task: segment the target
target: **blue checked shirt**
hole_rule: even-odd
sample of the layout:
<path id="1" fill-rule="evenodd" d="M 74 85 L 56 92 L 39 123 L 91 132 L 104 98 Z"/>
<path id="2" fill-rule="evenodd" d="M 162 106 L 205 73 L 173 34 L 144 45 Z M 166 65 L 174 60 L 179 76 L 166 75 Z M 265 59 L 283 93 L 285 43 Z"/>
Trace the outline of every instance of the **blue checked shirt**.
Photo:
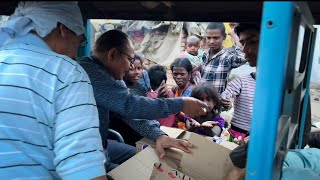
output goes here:
<path id="1" fill-rule="evenodd" d="M 201 77 L 202 77 L 202 81 L 212 83 L 213 86 L 216 87 L 217 91 L 221 94 L 224 90 L 226 86 L 227 82 L 227 78 L 229 74 L 233 68 L 236 68 L 246 63 L 246 59 L 245 59 L 243 51 L 238 46 L 234 46 L 234 50 L 233 48 L 223 48 L 216 54 L 210 59 L 209 60 L 208 50 L 206 53 L 207 55 L 204 61 L 202 68 Z"/>

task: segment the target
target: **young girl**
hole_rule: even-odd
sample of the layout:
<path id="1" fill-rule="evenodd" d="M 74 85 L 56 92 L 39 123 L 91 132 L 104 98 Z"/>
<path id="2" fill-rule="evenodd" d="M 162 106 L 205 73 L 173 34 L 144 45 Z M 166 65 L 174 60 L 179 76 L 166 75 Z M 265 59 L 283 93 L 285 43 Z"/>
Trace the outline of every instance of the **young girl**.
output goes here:
<path id="1" fill-rule="evenodd" d="M 135 59 L 132 67 L 130 67 L 130 70 L 125 74 L 124 79 L 125 83 L 131 94 L 142 96 L 145 96 L 146 98 L 147 92 L 141 85 L 139 85 L 140 76 L 141 78 L 143 71 L 143 64 L 142 59 L 139 55 L 135 54 L 134 59 Z"/>
<path id="2" fill-rule="evenodd" d="M 206 102 L 208 106 L 208 110 L 206 115 L 198 117 L 194 119 L 191 118 L 187 116 L 185 116 L 185 120 L 187 128 L 187 130 L 203 135 L 214 137 L 212 136 L 220 136 L 223 127 L 225 127 L 225 123 L 224 119 L 219 116 L 221 109 L 222 105 L 219 94 L 217 92 L 212 85 L 209 85 L 204 83 L 198 85 L 194 87 L 190 96 L 205 102 Z"/>

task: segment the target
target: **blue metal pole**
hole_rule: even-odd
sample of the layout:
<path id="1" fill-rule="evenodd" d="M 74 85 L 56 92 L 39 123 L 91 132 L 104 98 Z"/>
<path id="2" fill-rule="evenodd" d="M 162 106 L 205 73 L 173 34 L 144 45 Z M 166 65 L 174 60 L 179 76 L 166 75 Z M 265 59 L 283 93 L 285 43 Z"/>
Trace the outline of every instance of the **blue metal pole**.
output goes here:
<path id="1" fill-rule="evenodd" d="M 304 129 L 305 125 L 306 115 L 309 98 L 310 80 L 312 69 L 312 63 L 314 56 L 314 50 L 316 42 L 317 34 L 317 30 L 315 30 L 314 35 L 313 33 L 311 48 L 309 59 L 308 72 L 306 73 L 307 79 L 306 86 L 306 90 L 303 105 L 302 117 L 300 126 L 299 135 L 298 148 L 300 149 L 302 148 L 302 144 Z"/>
<path id="2" fill-rule="evenodd" d="M 255 94 L 253 114 L 250 134 L 250 138 L 246 179 L 251 180 L 268 180 L 272 179 L 272 173 L 275 154 L 275 147 L 277 134 L 278 124 L 282 109 L 283 94 L 285 86 L 285 81 L 287 64 L 290 44 L 289 43 L 291 32 L 291 26 L 293 18 L 294 7 L 294 3 L 290 2 L 264 2 L 264 3 L 260 36 L 259 51 L 257 66 L 257 74 Z"/>
<path id="3" fill-rule="evenodd" d="M 86 24 L 86 35 L 88 43 L 86 44 L 85 49 L 85 56 L 87 56 L 91 55 L 91 26 L 90 19 L 87 19 Z"/>

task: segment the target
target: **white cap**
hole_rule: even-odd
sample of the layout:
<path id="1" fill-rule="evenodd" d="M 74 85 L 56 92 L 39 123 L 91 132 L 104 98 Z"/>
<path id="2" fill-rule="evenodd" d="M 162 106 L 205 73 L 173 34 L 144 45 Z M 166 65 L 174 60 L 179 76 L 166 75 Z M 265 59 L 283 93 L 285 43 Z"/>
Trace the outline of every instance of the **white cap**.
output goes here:
<path id="1" fill-rule="evenodd" d="M 16 36 L 22 36 L 28 33 L 33 30 L 37 32 L 40 37 L 44 37 L 50 33 L 57 25 L 58 21 L 63 24 L 78 35 L 84 34 L 85 30 L 81 13 L 79 6 L 77 1 L 67 1 L 63 2 L 55 1 L 27 1 L 23 2 L 20 2 L 15 10 L 14 14 L 10 16 L 9 20 L 0 26 L 0 37 L 8 37 L 13 38 Z M 0 46 L 4 44 L 6 40 L 1 38 L 0 41 Z"/>

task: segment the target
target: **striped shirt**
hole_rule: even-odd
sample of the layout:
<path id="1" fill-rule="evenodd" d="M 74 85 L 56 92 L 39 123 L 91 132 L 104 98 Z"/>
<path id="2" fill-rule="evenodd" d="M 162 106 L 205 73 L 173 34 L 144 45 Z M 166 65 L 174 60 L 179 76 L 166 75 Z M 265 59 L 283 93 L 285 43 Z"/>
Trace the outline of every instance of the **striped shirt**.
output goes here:
<path id="1" fill-rule="evenodd" d="M 209 60 L 209 56 L 206 57 L 203 64 L 202 69 L 201 75 L 202 81 L 206 82 L 210 82 L 217 90 L 220 94 L 224 91 L 227 81 L 227 79 L 230 73 L 233 68 L 236 68 L 246 63 L 246 60 L 242 51 L 239 47 L 235 46 L 235 50 L 229 50 L 225 48 L 223 48 L 216 54 L 210 59 Z M 208 51 L 207 54 L 209 54 Z"/>
<path id="2" fill-rule="evenodd" d="M 243 75 L 237 78 L 236 78 L 227 84 L 226 90 L 221 94 L 221 97 L 226 98 L 233 98 L 235 99 L 234 106 L 234 114 L 231 121 L 231 124 L 236 127 L 242 129 L 246 131 L 250 131 L 252 115 L 254 97 L 255 85 L 255 79 L 250 75 Z"/>
<path id="3" fill-rule="evenodd" d="M 84 70 L 74 61 L 66 56 L 55 53 L 38 37 L 32 34 L 28 34 L 22 37 L 18 37 L 0 48 L 0 154 L 0 179 L 89 179 L 100 176 L 105 175 L 104 163 L 105 157 L 103 152 L 99 128 L 98 114 L 90 81 Z"/>

